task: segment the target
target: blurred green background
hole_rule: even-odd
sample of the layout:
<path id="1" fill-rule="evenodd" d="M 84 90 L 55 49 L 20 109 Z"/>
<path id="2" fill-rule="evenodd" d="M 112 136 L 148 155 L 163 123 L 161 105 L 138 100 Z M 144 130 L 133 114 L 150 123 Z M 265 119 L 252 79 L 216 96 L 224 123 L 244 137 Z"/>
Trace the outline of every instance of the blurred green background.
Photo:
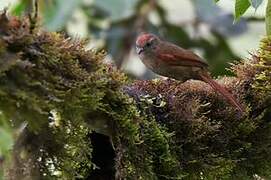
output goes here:
<path id="1" fill-rule="evenodd" d="M 40 25 L 50 31 L 59 31 L 75 38 L 87 38 L 91 40 L 86 48 L 105 49 L 108 53 L 108 61 L 114 60 L 116 65 L 121 69 L 135 76 L 136 78 L 145 79 L 153 78 L 154 74 L 147 70 L 135 55 L 134 46 L 135 37 L 141 32 L 151 32 L 157 34 L 163 38 L 179 45 L 193 50 L 205 58 L 209 62 L 211 70 L 214 76 L 226 74 L 230 73 L 224 69 L 229 66 L 229 62 L 237 60 L 248 55 L 248 51 L 254 51 L 257 47 L 260 37 L 265 34 L 264 29 L 265 0 L 257 10 L 250 8 L 243 18 L 234 23 L 233 14 L 235 0 L 221 0 L 216 4 L 211 0 L 114 0 L 39 0 L 39 16 L 41 21 Z M 10 13 L 21 16 L 32 12 L 32 0 L 2 0 L 0 3 L 0 9 L 7 7 Z"/>
<path id="2" fill-rule="evenodd" d="M 236 61 L 249 55 L 249 52 L 255 52 L 259 41 L 265 33 L 264 18 L 266 1 L 265 0 L 257 10 L 250 8 L 239 21 L 234 23 L 233 13 L 235 0 L 221 0 L 216 4 L 211 0 L 39 0 L 39 25 L 48 31 L 57 31 L 62 33 L 75 39 L 90 39 L 86 49 L 90 48 L 99 50 L 104 48 L 108 53 L 108 63 L 114 63 L 120 69 L 124 71 L 132 77 L 138 79 L 150 79 L 157 76 L 145 68 L 135 53 L 134 44 L 136 36 L 142 32 L 151 32 L 165 39 L 183 47 L 193 50 L 209 62 L 211 71 L 214 76 L 225 75 L 230 75 L 230 72 L 226 70 L 230 62 Z M 12 146 L 12 140 L 15 135 L 11 129 L 10 120 L 6 120 L 2 114 L 0 114 L 0 172 L 3 162 L 8 162 L 8 153 Z M 26 15 L 33 12 L 32 0 L 0 0 L 0 10 L 7 8 L 9 13 L 14 15 L 21 16 Z"/>

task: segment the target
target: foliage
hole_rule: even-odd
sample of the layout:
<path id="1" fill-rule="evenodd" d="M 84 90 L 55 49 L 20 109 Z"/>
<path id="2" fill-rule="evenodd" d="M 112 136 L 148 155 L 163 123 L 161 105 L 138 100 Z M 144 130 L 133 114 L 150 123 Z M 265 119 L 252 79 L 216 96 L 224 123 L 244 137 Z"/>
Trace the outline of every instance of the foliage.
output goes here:
<path id="1" fill-rule="evenodd" d="M 249 7 L 253 7 L 255 10 L 256 11 L 258 7 L 262 4 L 263 0 L 235 0 L 235 11 L 234 18 L 235 16 L 235 21 L 238 21 L 243 14 L 247 11 Z M 266 9 L 265 21 L 266 27 L 266 31 L 267 35 L 271 35 L 271 17 L 270 19 L 271 13 L 271 1 L 269 0 L 268 1 Z M 220 0 L 215 0 L 215 2 L 218 2 Z"/>
<path id="2" fill-rule="evenodd" d="M 251 5 L 249 1 L 250 0 L 236 0 L 235 3 L 235 19 L 238 20 L 246 11 L 250 6 Z"/>
<path id="3" fill-rule="evenodd" d="M 243 14 L 247 11 L 249 7 L 253 7 L 256 11 L 258 7 L 262 4 L 263 0 L 235 0 L 235 20 L 238 21 Z M 215 2 L 219 2 L 221 0 L 215 0 Z"/>

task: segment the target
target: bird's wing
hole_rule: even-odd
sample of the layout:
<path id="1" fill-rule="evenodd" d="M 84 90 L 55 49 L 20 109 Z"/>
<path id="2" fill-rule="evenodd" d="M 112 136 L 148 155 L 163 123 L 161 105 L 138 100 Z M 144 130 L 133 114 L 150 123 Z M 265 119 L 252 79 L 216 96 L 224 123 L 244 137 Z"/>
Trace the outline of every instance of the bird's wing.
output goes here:
<path id="1" fill-rule="evenodd" d="M 158 58 L 170 65 L 179 66 L 191 66 L 202 67 L 206 67 L 208 66 L 207 62 L 191 51 L 190 50 L 186 50 L 174 45 L 175 44 L 167 44 L 167 48 L 161 48 L 158 54 Z M 161 50 L 162 49 L 164 50 Z"/>

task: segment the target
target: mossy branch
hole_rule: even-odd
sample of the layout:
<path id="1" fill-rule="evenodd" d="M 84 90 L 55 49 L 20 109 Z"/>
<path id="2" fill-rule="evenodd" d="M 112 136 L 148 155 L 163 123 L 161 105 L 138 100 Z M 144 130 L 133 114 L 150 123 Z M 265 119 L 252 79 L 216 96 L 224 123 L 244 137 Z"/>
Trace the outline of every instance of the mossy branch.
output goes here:
<path id="1" fill-rule="evenodd" d="M 256 174 L 263 177 L 270 178 L 271 162 L 271 143 L 270 138 L 271 132 L 270 119 L 271 83 L 271 38 L 267 37 L 262 40 L 258 53 L 252 56 L 250 61 L 243 61 L 232 66 L 232 70 L 236 73 L 237 77 L 222 77 L 217 81 L 226 87 L 247 109 L 246 117 L 240 117 L 234 108 L 229 105 L 220 95 L 215 93 L 208 85 L 203 82 L 191 80 L 184 83 L 172 80 L 137 81 L 132 83 L 128 83 L 125 76 L 110 65 L 103 64 L 105 53 L 84 49 L 84 42 L 64 38 L 61 34 L 44 32 L 39 29 L 30 30 L 29 19 L 8 18 L 4 12 L 0 17 L 0 110 L 18 126 L 24 122 L 28 123 L 23 131 L 18 137 L 14 147 L 12 164 L 7 168 L 6 173 L 7 178 L 12 179 L 24 178 L 29 179 L 58 179 L 90 178 L 115 179 L 229 179 L 252 178 Z"/>

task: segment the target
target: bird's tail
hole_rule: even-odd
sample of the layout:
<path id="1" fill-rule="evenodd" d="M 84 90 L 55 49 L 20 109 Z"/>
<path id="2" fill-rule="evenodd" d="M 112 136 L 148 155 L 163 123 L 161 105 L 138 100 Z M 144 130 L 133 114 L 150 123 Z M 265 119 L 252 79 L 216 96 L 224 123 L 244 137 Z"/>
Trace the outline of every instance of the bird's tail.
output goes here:
<path id="1" fill-rule="evenodd" d="M 225 89 L 225 88 L 220 85 L 214 80 L 211 78 L 209 74 L 205 73 L 201 73 L 200 76 L 201 79 L 205 82 L 209 84 L 212 88 L 220 93 L 231 105 L 235 107 L 243 114 L 244 114 L 244 110 L 245 111 L 243 107 L 236 99 L 237 98 L 234 98 L 232 94 Z"/>

